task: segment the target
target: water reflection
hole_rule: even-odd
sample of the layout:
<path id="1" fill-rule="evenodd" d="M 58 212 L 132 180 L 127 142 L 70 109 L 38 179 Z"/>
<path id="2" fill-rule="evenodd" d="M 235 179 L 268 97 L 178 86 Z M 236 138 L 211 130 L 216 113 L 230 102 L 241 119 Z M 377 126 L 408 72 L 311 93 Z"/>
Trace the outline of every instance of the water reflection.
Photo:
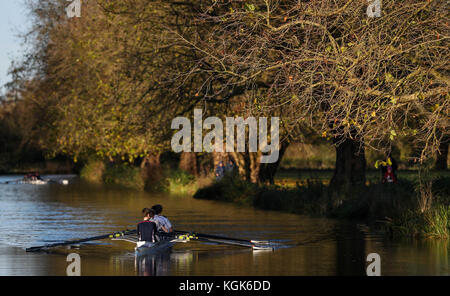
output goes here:
<path id="1" fill-rule="evenodd" d="M 135 257 L 135 268 L 137 275 L 142 276 L 161 276 L 170 274 L 170 270 L 171 250 L 164 250 L 157 254 L 140 255 Z"/>
<path id="2" fill-rule="evenodd" d="M 366 275 L 366 260 L 367 256 L 365 248 L 365 234 L 359 229 L 355 223 L 344 223 L 339 226 L 339 231 L 336 231 L 336 253 L 338 254 L 336 268 L 338 275 L 351 276 L 359 276 Z"/>

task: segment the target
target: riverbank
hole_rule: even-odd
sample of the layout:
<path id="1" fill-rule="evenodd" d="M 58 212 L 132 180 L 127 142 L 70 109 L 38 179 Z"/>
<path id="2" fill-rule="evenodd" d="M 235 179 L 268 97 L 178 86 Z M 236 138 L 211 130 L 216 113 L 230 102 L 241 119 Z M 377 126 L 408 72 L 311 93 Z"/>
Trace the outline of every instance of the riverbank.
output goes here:
<path id="1" fill-rule="evenodd" d="M 158 169 L 153 170 L 150 174 L 144 170 L 137 166 L 126 163 L 110 164 L 100 160 L 89 160 L 81 170 L 80 177 L 92 183 L 102 184 L 116 184 L 127 188 L 141 191 L 158 192 L 164 192 L 178 194 L 194 194 L 200 187 L 208 185 L 212 183 L 212 179 L 207 177 L 202 178 L 196 177 L 184 171 L 177 168 L 163 165 Z"/>
<path id="2" fill-rule="evenodd" d="M 412 173 L 404 174 L 409 177 L 401 178 L 403 173 L 399 172 L 400 180 L 397 184 L 382 184 L 370 182 L 364 186 L 343 194 L 339 194 L 325 182 L 319 179 L 298 180 L 293 187 L 291 182 L 284 182 L 278 179 L 278 185 L 258 185 L 249 183 L 238 178 L 227 177 L 220 181 L 200 189 L 194 194 L 194 198 L 224 201 L 264 209 L 320 217 L 361 220 L 375 227 L 381 227 L 387 230 L 391 235 L 398 236 L 429 237 L 450 238 L 450 176 L 446 174 L 433 174 L 433 178 L 421 183 Z"/>
<path id="3" fill-rule="evenodd" d="M 41 174 L 73 174 L 78 173 L 78 167 L 69 161 L 61 160 L 46 160 L 44 161 L 35 162 L 29 163 L 18 163 L 13 166 L 0 166 L 0 174 L 4 175 L 11 174 L 20 175 L 24 175 L 31 172 L 38 172 Z"/>

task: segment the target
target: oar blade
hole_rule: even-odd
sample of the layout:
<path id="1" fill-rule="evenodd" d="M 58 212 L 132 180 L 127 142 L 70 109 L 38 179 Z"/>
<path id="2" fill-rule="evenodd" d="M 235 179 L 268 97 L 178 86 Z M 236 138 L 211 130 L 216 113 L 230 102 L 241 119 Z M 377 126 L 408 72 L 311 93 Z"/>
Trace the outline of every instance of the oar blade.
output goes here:
<path id="1" fill-rule="evenodd" d="M 47 247 L 43 246 L 38 246 L 40 247 L 34 247 L 26 248 L 25 252 L 26 251 L 27 252 L 38 252 L 43 250 Z"/>

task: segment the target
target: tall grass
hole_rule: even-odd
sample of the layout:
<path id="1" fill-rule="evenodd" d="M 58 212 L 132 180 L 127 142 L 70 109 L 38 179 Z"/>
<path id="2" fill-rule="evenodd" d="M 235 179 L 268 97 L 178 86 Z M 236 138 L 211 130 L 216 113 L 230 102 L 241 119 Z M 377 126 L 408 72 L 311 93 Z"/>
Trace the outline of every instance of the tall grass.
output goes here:
<path id="1" fill-rule="evenodd" d="M 435 237 L 446 238 L 450 238 L 450 206 L 440 205 L 425 213 L 425 222 L 423 232 L 426 235 Z"/>

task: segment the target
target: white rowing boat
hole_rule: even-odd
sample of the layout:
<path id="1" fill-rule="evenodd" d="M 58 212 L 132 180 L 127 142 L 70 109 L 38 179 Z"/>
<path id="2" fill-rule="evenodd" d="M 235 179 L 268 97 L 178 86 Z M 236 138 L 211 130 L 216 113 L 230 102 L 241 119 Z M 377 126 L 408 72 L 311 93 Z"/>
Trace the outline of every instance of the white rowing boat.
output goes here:
<path id="1" fill-rule="evenodd" d="M 42 180 L 36 179 L 38 180 L 25 180 L 19 181 L 19 184 L 24 184 L 41 185 L 45 185 L 49 183 L 49 181 L 47 180 Z"/>
<path id="2" fill-rule="evenodd" d="M 55 184 L 68 185 L 69 183 L 69 181 L 65 179 L 61 180 L 45 180 L 41 179 L 33 180 L 27 180 L 26 179 L 18 181 L 18 184 L 23 184 L 40 185 Z"/>

